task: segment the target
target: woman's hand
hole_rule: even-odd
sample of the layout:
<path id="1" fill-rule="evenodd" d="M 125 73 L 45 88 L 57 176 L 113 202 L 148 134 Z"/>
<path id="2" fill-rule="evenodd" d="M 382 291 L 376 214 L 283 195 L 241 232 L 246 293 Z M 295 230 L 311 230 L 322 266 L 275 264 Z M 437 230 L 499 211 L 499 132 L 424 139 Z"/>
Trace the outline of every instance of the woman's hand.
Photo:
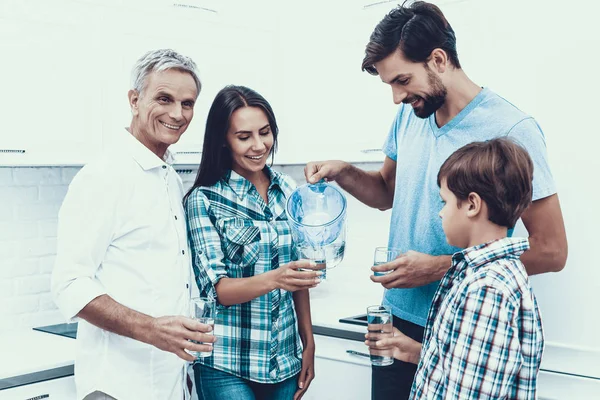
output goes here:
<path id="1" fill-rule="evenodd" d="M 324 273 L 318 270 L 323 268 L 322 265 L 317 265 L 315 262 L 306 260 L 301 260 L 299 261 L 295 261 L 282 265 L 278 268 L 270 272 L 272 275 L 275 288 L 279 288 L 290 292 L 294 292 L 300 290 L 314 288 L 321 282 L 320 276 Z"/>
<path id="2" fill-rule="evenodd" d="M 420 354 L 422 346 L 419 342 L 405 335 L 396 328 L 393 328 L 393 337 L 378 340 L 374 342 L 370 340 L 369 333 L 365 334 L 366 339 L 365 343 L 370 349 L 377 350 L 381 350 L 392 347 L 393 352 L 392 356 L 398 360 L 415 364 L 418 364 L 420 359 Z M 381 334 L 377 334 L 379 337 Z"/>
<path id="3" fill-rule="evenodd" d="M 303 396 L 314 378 L 315 375 L 314 370 L 314 359 L 315 347 L 314 343 L 311 344 L 304 347 L 302 358 L 302 368 L 299 375 L 298 380 L 298 389 L 294 395 L 293 400 L 300 400 Z"/>

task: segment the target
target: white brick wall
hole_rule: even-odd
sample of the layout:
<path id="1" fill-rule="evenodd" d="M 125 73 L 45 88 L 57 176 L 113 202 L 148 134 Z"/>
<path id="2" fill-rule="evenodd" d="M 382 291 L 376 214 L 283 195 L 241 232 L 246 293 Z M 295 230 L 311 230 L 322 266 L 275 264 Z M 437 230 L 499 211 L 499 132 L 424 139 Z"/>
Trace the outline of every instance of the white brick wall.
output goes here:
<path id="1" fill-rule="evenodd" d="M 65 322 L 53 303 L 50 293 L 50 275 L 54 264 L 56 244 L 57 214 L 69 184 L 79 169 L 71 167 L 55 168 L 0 168 L 0 331 L 12 330 Z M 276 166 L 277 170 L 289 174 L 300 184 L 304 182 L 303 165 Z M 196 175 L 196 170 L 179 170 L 186 188 L 192 185 Z M 363 168 L 378 168 L 380 164 L 364 164 Z"/>
<path id="2" fill-rule="evenodd" d="M 56 246 L 56 231 L 58 210 L 71 180 L 79 168 L 0 168 L 0 195 L 2 207 L 0 213 L 0 330 L 10 330 L 62 322 L 62 317 L 51 300 L 50 289 L 50 276 L 53 265 Z"/>

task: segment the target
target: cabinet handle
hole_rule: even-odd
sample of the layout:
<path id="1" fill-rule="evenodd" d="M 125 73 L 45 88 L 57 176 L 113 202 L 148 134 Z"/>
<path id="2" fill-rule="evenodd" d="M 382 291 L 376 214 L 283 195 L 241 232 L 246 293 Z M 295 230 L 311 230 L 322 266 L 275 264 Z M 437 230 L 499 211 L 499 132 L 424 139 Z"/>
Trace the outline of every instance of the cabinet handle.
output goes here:
<path id="1" fill-rule="evenodd" d="M 197 9 L 202 11 L 209 12 L 216 14 L 218 14 L 218 11 L 214 9 L 212 9 L 205 7 L 198 6 L 190 4 L 178 3 L 173 3 L 174 8 L 175 7 L 184 8 Z"/>
<path id="2" fill-rule="evenodd" d="M 363 6 L 363 9 L 366 9 L 388 3 L 396 3 L 396 1 L 394 0 L 383 0 L 381 1 L 377 1 Z"/>
<path id="3" fill-rule="evenodd" d="M 10 153 L 23 154 L 27 151 L 24 149 L 0 149 L 0 153 Z"/>
<path id="4" fill-rule="evenodd" d="M 48 394 L 43 394 L 41 395 L 35 396 L 28 399 L 25 400 L 38 400 L 50 398 L 50 395 Z"/>
<path id="5" fill-rule="evenodd" d="M 361 152 L 366 154 L 371 153 L 381 152 L 382 150 L 378 148 L 371 148 L 369 149 L 364 149 L 360 150 Z"/>
<path id="6" fill-rule="evenodd" d="M 352 350 L 346 350 L 347 353 L 353 355 L 364 357 L 370 358 L 370 355 L 366 353 L 356 351 Z"/>

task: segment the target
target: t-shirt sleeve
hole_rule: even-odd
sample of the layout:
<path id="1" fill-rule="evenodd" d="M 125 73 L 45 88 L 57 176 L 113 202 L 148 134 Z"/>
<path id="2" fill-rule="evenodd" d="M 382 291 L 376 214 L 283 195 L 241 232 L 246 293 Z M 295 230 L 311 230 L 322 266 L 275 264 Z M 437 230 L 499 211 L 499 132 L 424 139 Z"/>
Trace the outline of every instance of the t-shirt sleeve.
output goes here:
<path id="1" fill-rule="evenodd" d="M 534 165 L 533 182 L 533 201 L 547 197 L 556 193 L 556 186 L 548 163 L 545 139 L 544 135 L 540 127 L 533 118 L 528 118 L 519 122 L 512 127 L 507 136 L 511 138 L 524 147 L 529 153 Z"/>
<path id="2" fill-rule="evenodd" d="M 397 153 L 398 149 L 397 144 L 397 140 L 402 112 L 403 108 L 402 105 L 399 109 L 397 114 L 390 129 L 387 137 L 382 148 L 382 150 L 386 156 L 395 161 L 397 161 Z"/>

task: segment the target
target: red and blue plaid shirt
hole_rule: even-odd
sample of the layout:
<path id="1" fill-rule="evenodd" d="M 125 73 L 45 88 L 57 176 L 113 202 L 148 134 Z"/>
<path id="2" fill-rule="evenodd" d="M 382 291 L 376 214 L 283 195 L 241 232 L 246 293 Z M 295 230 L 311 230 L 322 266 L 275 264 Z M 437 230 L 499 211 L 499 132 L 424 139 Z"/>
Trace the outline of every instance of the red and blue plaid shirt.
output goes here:
<path id="1" fill-rule="evenodd" d="M 530 248 L 528 240 L 523 238 L 505 238 L 466 249 L 453 255 L 451 267 L 440 283 L 429 311 L 419 366 L 412 386 L 411 399 L 535 399 L 537 391 L 537 377 L 542 357 L 544 342 L 542 324 L 537 302 L 530 286 L 527 273 L 519 258 L 522 253 Z"/>

